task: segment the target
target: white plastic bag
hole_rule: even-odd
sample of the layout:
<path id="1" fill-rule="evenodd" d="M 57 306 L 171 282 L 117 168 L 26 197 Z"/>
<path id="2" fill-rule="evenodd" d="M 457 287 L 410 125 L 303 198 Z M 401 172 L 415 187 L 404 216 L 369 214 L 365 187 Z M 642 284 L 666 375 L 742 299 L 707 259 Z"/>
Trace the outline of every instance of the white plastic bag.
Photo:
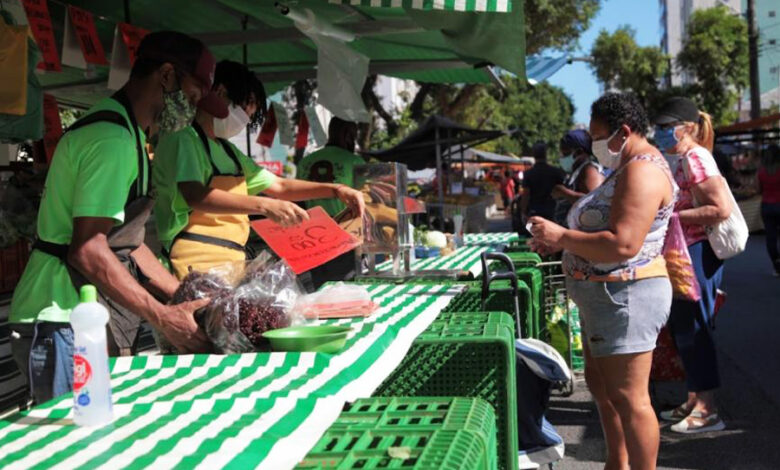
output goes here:
<path id="1" fill-rule="evenodd" d="M 373 302 L 367 289 L 363 285 L 338 282 L 311 294 L 299 297 L 295 309 L 297 314 L 302 315 L 307 319 L 347 318 L 352 317 L 365 317 L 371 314 L 379 306 Z"/>

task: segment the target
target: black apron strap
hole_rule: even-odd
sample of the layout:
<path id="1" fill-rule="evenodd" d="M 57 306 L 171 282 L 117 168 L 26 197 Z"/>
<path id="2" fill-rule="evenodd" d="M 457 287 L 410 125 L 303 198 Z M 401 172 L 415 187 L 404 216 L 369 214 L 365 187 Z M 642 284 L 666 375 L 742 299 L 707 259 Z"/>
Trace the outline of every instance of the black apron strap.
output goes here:
<path id="1" fill-rule="evenodd" d="M 181 232 L 175 237 L 174 241 L 181 239 L 203 243 L 214 245 L 239 251 L 245 252 L 245 248 L 244 246 L 229 240 L 219 238 L 205 235 L 188 232 Z"/>
<path id="2" fill-rule="evenodd" d="M 34 250 L 38 250 L 42 252 L 58 258 L 64 262 L 68 261 L 67 260 L 67 256 L 69 248 L 69 245 L 65 244 L 58 244 L 42 240 L 38 238 L 34 242 L 32 248 Z"/>

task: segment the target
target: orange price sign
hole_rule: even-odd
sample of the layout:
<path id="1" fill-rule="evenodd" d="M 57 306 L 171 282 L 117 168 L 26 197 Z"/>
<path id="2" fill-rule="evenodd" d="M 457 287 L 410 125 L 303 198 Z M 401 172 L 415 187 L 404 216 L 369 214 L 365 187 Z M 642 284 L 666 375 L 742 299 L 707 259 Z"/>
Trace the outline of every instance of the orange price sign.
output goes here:
<path id="1" fill-rule="evenodd" d="M 287 262 L 296 274 L 300 274 L 322 265 L 338 256 L 354 249 L 360 245 L 360 241 L 344 230 L 319 206 L 309 210 L 310 219 L 294 227 L 283 227 L 268 219 L 252 222 L 252 228 L 268 245 L 276 254 Z"/>
<path id="2" fill-rule="evenodd" d="M 125 23 L 119 22 L 118 26 L 122 36 L 123 41 L 127 47 L 129 57 L 131 65 L 135 62 L 136 52 L 141 41 L 149 32 L 148 30 Z"/>
<path id="3" fill-rule="evenodd" d="M 61 71 L 61 65 L 53 32 L 52 23 L 46 0 L 24 0 L 23 4 L 28 21 L 30 27 L 36 42 L 41 52 L 42 59 L 37 68 L 50 71 Z"/>
<path id="4" fill-rule="evenodd" d="M 90 12 L 69 4 L 68 9 L 69 17 L 73 26 L 86 63 L 101 65 L 108 65 L 104 50 L 97 33 L 93 15 Z"/>

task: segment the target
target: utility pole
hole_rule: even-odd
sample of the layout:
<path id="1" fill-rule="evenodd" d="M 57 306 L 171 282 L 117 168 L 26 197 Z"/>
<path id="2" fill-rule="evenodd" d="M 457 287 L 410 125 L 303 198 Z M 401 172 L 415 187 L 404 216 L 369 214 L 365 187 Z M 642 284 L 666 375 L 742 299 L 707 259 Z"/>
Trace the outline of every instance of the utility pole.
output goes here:
<path id="1" fill-rule="evenodd" d="M 755 0 L 747 0 L 747 13 L 748 29 L 749 51 L 749 67 L 750 89 L 750 100 L 751 106 L 750 113 L 751 119 L 759 118 L 761 113 L 758 61 L 758 32 L 756 27 L 755 10 Z"/>

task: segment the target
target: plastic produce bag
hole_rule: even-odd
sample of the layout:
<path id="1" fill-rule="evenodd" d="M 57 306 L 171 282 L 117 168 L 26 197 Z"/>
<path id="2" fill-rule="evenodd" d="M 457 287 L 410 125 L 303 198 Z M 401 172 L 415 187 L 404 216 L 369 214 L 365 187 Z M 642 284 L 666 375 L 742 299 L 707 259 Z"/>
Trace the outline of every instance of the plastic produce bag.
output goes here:
<path id="1" fill-rule="evenodd" d="M 696 275 L 677 213 L 674 213 L 670 220 L 663 251 L 669 277 L 673 290 L 673 294 L 674 298 L 692 301 L 699 301 L 700 297 L 700 287 L 696 278 Z"/>
<path id="2" fill-rule="evenodd" d="M 284 261 L 277 261 L 266 252 L 248 264 L 234 263 L 212 269 L 205 273 L 193 271 L 185 277 L 172 300 L 173 304 L 204 298 L 212 300 L 207 306 L 196 312 L 195 318 L 213 344 L 215 353 L 229 354 L 268 350 L 268 342 L 261 336 L 264 332 L 300 323 L 303 317 L 294 310 L 297 299 L 304 293 L 291 269 Z"/>
<path id="3" fill-rule="evenodd" d="M 318 319 L 360 317 L 367 317 L 379 307 L 373 302 L 367 289 L 361 285 L 338 282 L 337 283 L 329 285 L 318 291 L 299 298 L 295 310 L 301 313 L 307 319 Z"/>

